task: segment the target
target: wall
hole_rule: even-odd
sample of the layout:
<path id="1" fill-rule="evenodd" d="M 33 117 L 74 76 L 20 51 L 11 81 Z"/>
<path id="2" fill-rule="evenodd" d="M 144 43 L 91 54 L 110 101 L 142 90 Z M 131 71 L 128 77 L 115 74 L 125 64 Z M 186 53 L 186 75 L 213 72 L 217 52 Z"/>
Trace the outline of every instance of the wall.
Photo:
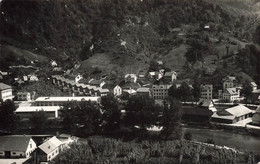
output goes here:
<path id="1" fill-rule="evenodd" d="M 6 90 L 2 90 L 0 95 L 0 99 L 4 99 L 2 100 L 5 101 L 8 99 L 12 100 L 12 89 L 8 89 Z"/>

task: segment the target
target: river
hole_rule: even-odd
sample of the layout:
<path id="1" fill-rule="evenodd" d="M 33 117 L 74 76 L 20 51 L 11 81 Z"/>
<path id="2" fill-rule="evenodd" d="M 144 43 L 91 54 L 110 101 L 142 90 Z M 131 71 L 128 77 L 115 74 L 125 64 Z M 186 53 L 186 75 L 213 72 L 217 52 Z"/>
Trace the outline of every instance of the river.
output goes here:
<path id="1" fill-rule="evenodd" d="M 202 129 L 192 128 L 185 128 L 187 127 L 183 128 L 184 134 L 185 132 L 189 132 L 192 134 L 192 138 L 194 141 L 205 142 L 209 139 L 214 139 L 216 145 L 232 147 L 242 151 L 256 152 L 260 154 L 260 137 L 251 136 L 247 135 L 238 134 L 225 131 L 221 130 Z"/>

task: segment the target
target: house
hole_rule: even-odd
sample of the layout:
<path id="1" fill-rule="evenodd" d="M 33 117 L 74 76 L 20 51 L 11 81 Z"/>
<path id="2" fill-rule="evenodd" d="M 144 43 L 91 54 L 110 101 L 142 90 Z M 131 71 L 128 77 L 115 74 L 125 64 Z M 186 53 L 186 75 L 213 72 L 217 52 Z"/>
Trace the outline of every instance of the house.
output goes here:
<path id="1" fill-rule="evenodd" d="M 139 95 L 151 96 L 151 93 L 149 88 L 142 87 L 140 89 L 139 87 L 136 91 L 138 96 Z"/>
<path id="2" fill-rule="evenodd" d="M 4 76 L 5 78 L 8 74 L 8 72 L 2 72 L 0 69 L 0 79 L 4 79 Z"/>
<path id="3" fill-rule="evenodd" d="M 29 81 L 28 76 L 23 76 L 23 80 L 24 82 L 28 82 Z"/>
<path id="4" fill-rule="evenodd" d="M 236 78 L 234 77 L 229 76 L 223 79 L 223 88 L 224 92 L 227 88 L 232 88 L 236 87 Z"/>
<path id="5" fill-rule="evenodd" d="M 99 94 L 102 98 L 102 96 L 107 96 L 109 93 L 109 89 L 107 89 L 99 88 L 98 91 L 98 96 Z"/>
<path id="6" fill-rule="evenodd" d="M 101 80 L 92 79 L 90 80 L 89 80 L 88 84 L 92 86 L 94 86 L 102 88 L 106 83 L 105 81 Z"/>
<path id="7" fill-rule="evenodd" d="M 260 96 L 260 89 L 256 89 L 258 90 L 253 90 L 252 93 L 252 99 L 255 103 L 256 102 L 258 101 L 259 103 L 260 99 L 259 100 Z"/>
<path id="8" fill-rule="evenodd" d="M 225 100 L 229 100 L 227 101 L 232 102 L 236 100 L 240 100 L 240 89 L 238 88 L 228 88 L 224 91 L 223 95 L 223 99 Z"/>
<path id="9" fill-rule="evenodd" d="M 153 85 L 151 89 L 152 97 L 156 100 L 162 100 L 168 97 L 168 89 L 172 86 L 170 85 L 164 85 L 160 84 L 158 85 Z"/>
<path id="10" fill-rule="evenodd" d="M 30 157 L 31 153 L 36 149 L 36 144 L 33 139 L 29 136 L 23 135 L 9 135 L 5 136 L 0 136 L 0 157 L 3 158 L 26 158 Z"/>
<path id="11" fill-rule="evenodd" d="M 113 90 L 114 96 L 118 96 L 122 95 L 122 88 L 118 85 L 116 85 Z"/>
<path id="12" fill-rule="evenodd" d="M 31 96 L 30 92 L 18 92 L 17 95 L 17 100 L 20 101 L 30 101 L 31 100 Z"/>
<path id="13" fill-rule="evenodd" d="M 252 124 L 260 126 L 260 106 L 258 106 L 255 112 L 255 113 L 252 118 Z"/>
<path id="14" fill-rule="evenodd" d="M 100 99 L 100 97 L 39 97 L 35 100 L 34 105 L 37 106 L 61 106 L 65 103 L 69 101 L 81 101 L 83 100 L 87 101 L 91 101 L 98 102 Z"/>
<path id="15" fill-rule="evenodd" d="M 125 77 L 125 82 L 127 83 L 128 82 L 132 82 L 136 83 L 137 79 L 137 75 L 135 74 L 126 74 Z"/>
<path id="16" fill-rule="evenodd" d="M 12 91 L 12 87 L 6 84 L 2 83 L 0 83 L 0 101 L 3 100 L 1 101 L 5 101 L 9 99 L 10 100 L 14 99 L 13 98 Z"/>
<path id="17" fill-rule="evenodd" d="M 157 65 L 160 66 L 164 65 L 163 64 L 163 61 L 157 61 Z"/>
<path id="18" fill-rule="evenodd" d="M 83 76 L 79 74 L 75 77 L 75 83 L 78 83 L 80 79 L 81 80 L 83 77 Z"/>
<path id="19" fill-rule="evenodd" d="M 169 72 L 165 72 L 163 76 L 164 80 L 167 82 L 172 82 L 176 80 L 177 78 L 177 73 L 175 71 L 171 71 Z"/>
<path id="20" fill-rule="evenodd" d="M 204 74 L 209 75 L 213 75 L 216 70 L 216 66 L 214 65 L 203 65 L 203 70 Z"/>
<path id="21" fill-rule="evenodd" d="M 126 94 L 131 95 L 135 95 L 136 94 L 136 90 L 132 89 L 123 89 L 123 93 Z"/>
<path id="22" fill-rule="evenodd" d="M 64 146 L 62 142 L 54 136 L 46 141 L 37 148 L 35 154 L 36 152 L 36 160 L 34 160 L 38 163 L 41 162 L 45 162 L 50 161 L 56 157 L 63 149 L 63 145 Z"/>
<path id="23" fill-rule="evenodd" d="M 44 111 L 47 118 L 58 118 L 59 116 L 59 110 L 62 108 L 59 106 L 21 106 L 23 107 L 18 107 L 15 112 L 16 115 L 19 116 L 20 119 L 24 119 L 25 120 L 31 118 L 34 113 L 40 111 Z"/>
<path id="24" fill-rule="evenodd" d="M 252 113 L 252 111 L 248 108 L 241 104 L 238 105 L 230 108 L 228 108 L 224 110 L 215 112 L 211 117 L 211 121 L 213 122 L 222 123 L 232 124 L 245 119 L 249 117 Z"/>
<path id="25" fill-rule="evenodd" d="M 38 77 L 35 75 L 31 75 L 30 77 L 29 75 L 29 80 L 30 82 L 34 82 L 39 81 Z"/>
<path id="26" fill-rule="evenodd" d="M 255 82 L 251 82 L 250 85 L 252 87 L 253 91 L 256 90 L 257 90 L 257 84 Z"/>
<path id="27" fill-rule="evenodd" d="M 200 89 L 201 93 L 200 98 L 206 100 L 211 100 L 212 99 L 213 91 L 213 85 L 211 84 L 204 84 L 203 86 L 202 84 Z"/>
<path id="28" fill-rule="evenodd" d="M 56 61 L 52 60 L 50 63 L 52 67 L 57 67 L 57 65 Z"/>
<path id="29" fill-rule="evenodd" d="M 209 110 L 213 112 L 216 112 L 217 110 L 214 103 L 212 99 L 201 99 L 198 104 L 198 108 L 205 109 Z"/>

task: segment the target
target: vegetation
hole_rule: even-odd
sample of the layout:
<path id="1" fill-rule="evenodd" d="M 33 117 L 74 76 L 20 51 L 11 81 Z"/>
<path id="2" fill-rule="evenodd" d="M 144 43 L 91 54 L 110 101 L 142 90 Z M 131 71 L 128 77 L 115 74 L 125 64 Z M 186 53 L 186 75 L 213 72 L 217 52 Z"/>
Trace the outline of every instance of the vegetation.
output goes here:
<path id="1" fill-rule="evenodd" d="M 43 111 L 37 111 L 39 112 L 34 112 L 30 119 L 31 123 L 32 127 L 33 126 L 31 130 L 32 130 L 32 134 L 43 134 L 41 133 L 45 132 L 47 123 L 47 117 L 45 112 Z"/>
<path id="2" fill-rule="evenodd" d="M 18 119 L 14 112 L 16 108 L 15 107 L 14 102 L 10 100 L 8 100 L 4 102 L 0 102 L 0 130 L 11 132 L 15 130 L 17 125 Z"/>
<path id="3" fill-rule="evenodd" d="M 103 162 L 112 163 L 118 162 L 123 163 L 174 163 L 220 163 L 254 163 L 253 161 L 258 159 L 253 154 L 247 153 L 243 153 L 230 149 L 218 148 L 198 143 L 177 140 L 173 141 L 161 141 L 161 142 L 142 140 L 144 141 L 138 142 L 134 141 L 126 142 L 119 140 L 109 138 L 97 137 L 89 137 L 83 141 L 79 141 L 70 145 L 70 149 L 64 151 L 51 163 L 62 163 L 66 164 L 71 163 L 105 163 Z"/>

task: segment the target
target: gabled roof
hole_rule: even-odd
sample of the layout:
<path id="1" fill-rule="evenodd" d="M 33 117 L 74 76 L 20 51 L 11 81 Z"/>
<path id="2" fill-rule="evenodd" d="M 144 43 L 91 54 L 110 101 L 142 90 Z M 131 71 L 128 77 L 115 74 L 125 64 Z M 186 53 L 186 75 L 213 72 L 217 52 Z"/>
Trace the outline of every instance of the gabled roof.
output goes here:
<path id="1" fill-rule="evenodd" d="M 62 142 L 54 136 L 55 137 L 53 137 L 45 142 L 39 146 L 39 149 L 43 151 L 44 153 L 48 154 L 52 152 L 54 150 L 61 145 L 62 145 Z"/>
<path id="2" fill-rule="evenodd" d="M 234 116 L 238 117 L 242 116 L 246 114 L 252 113 L 252 111 L 248 108 L 241 104 L 238 105 L 227 109 L 225 110 Z"/>
<path id="3" fill-rule="evenodd" d="M 149 88 L 141 87 L 143 88 L 139 88 L 138 87 L 137 92 L 150 92 L 150 89 Z"/>
<path id="4" fill-rule="evenodd" d="M 173 71 L 169 72 L 165 72 L 164 76 L 170 76 L 177 75 L 177 73 Z"/>
<path id="5" fill-rule="evenodd" d="M 250 86 L 257 87 L 257 84 L 254 82 L 249 83 L 252 85 Z"/>
<path id="6" fill-rule="evenodd" d="M 26 151 L 27 148 L 30 140 L 31 138 L 31 137 L 23 135 L 11 135 L 7 136 L 1 136 L 0 139 L 0 151 L 19 151 L 23 152 Z"/>
<path id="7" fill-rule="evenodd" d="M 227 92 L 230 94 L 237 94 L 238 93 L 236 88 L 227 88 Z"/>
<path id="8" fill-rule="evenodd" d="M 12 89 L 10 88 L 12 87 L 8 85 L 3 83 L 0 83 L 0 90 Z"/>

